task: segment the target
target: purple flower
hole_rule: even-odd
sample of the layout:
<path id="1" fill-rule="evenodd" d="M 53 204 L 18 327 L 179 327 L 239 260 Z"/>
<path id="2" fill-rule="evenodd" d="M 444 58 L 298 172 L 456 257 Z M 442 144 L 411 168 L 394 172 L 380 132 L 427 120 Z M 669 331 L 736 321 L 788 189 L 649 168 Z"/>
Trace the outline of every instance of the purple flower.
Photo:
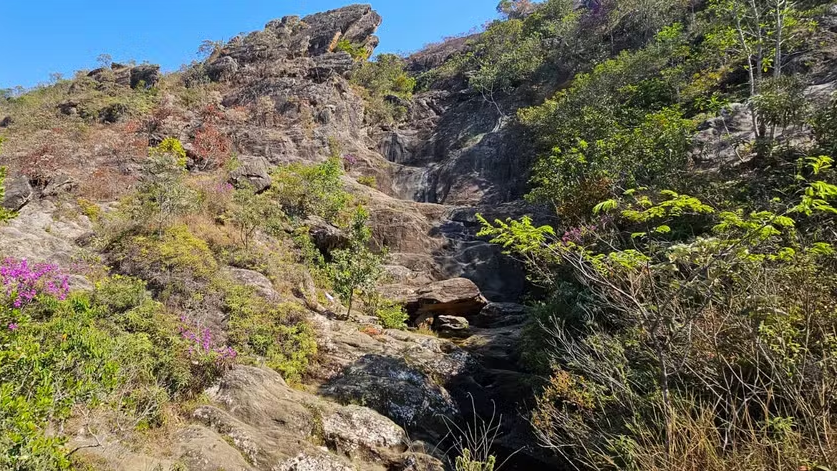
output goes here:
<path id="1" fill-rule="evenodd" d="M 223 183 L 219 183 L 215 189 L 217 193 L 222 194 L 224 195 L 232 192 L 234 188 L 233 189 L 233 185 L 227 182 L 221 182 Z"/>
<path id="2" fill-rule="evenodd" d="M 8 329 L 11 331 L 16 331 L 19 327 L 20 326 L 16 323 L 12 323 L 8 324 Z"/>
<path id="3" fill-rule="evenodd" d="M 238 355 L 237 351 L 231 347 L 226 345 L 213 348 L 213 339 L 211 331 L 207 328 L 202 328 L 200 335 L 196 334 L 187 323 L 187 320 L 184 315 L 180 320 L 185 324 L 178 327 L 181 337 L 189 342 L 188 352 L 190 356 L 197 354 L 212 354 L 216 355 L 215 361 L 219 365 L 232 363 Z"/>
<path id="4" fill-rule="evenodd" d="M 68 277 L 62 273 L 58 266 L 54 264 L 29 264 L 26 259 L 18 260 L 7 258 L 0 265 L 0 288 L 6 295 L 11 305 L 15 308 L 22 308 L 34 301 L 37 296 L 42 295 L 52 296 L 63 301 L 69 293 L 69 284 Z"/>
<path id="5" fill-rule="evenodd" d="M 343 156 L 344 164 L 348 166 L 354 166 L 358 161 L 357 157 L 353 154 L 347 154 Z"/>

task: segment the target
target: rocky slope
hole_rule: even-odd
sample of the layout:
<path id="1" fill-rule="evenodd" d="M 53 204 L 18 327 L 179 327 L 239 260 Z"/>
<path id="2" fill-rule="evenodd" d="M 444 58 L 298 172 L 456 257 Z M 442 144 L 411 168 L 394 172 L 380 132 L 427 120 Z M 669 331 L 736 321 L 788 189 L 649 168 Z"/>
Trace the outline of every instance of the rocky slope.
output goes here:
<path id="1" fill-rule="evenodd" d="M 416 96 L 409 106 L 409 120 L 395 128 L 368 127 L 364 120 L 364 102 L 345 77 L 356 63 L 347 52 L 333 52 L 341 38 L 372 51 L 379 42 L 374 33 L 382 18 L 367 5 L 355 5 L 302 18 L 287 17 L 269 22 L 264 29 L 232 40 L 203 63 L 208 77 L 223 90 L 211 99 L 226 117 L 220 122 L 243 163 L 231 176 L 233 182 L 248 180 L 261 190 L 271 185 L 269 170 L 274 166 L 298 161 L 311 163 L 325 160 L 332 140 L 359 161 L 348 174 L 353 177 L 371 173 L 379 176 L 379 189 L 370 189 L 347 177 L 343 183 L 367 202 L 376 241 L 390 250 L 388 272 L 392 281 L 379 290 L 407 306 L 413 325 L 430 325 L 442 338 L 380 328 L 374 318 L 337 319 L 316 303 L 310 305 L 322 354 L 317 368 L 301 388 L 290 388 L 275 371 L 239 365 L 206 393 L 207 403 L 196 406 L 185 423 L 174 425 L 165 438 L 140 445 L 130 436 L 106 429 L 97 417 L 76 418 L 71 445 L 106 469 L 149 469 L 181 463 L 194 470 L 322 470 L 375 469 L 408 470 L 443 469 L 450 420 L 503 413 L 503 423 L 497 449 L 506 454 L 522 449 L 516 460 L 522 464 L 537 456 L 519 413 L 528 397 L 527 378 L 516 367 L 516 346 L 524 316 L 518 301 L 526 288 L 518 265 L 475 236 L 477 211 L 496 216 L 518 214 L 521 208 L 501 204 L 518 198 L 526 180 L 526 163 L 513 130 L 500 125 L 486 101 L 453 90 L 433 90 Z M 23 145 L 13 146 L 5 156 L 19 174 L 8 182 L 4 206 L 20 210 L 20 217 L 0 229 L 0 250 L 4 255 L 70 264 L 86 252 L 85 238 L 93 226 L 86 216 L 67 217 L 61 213 L 60 198 L 98 171 L 117 167 L 122 175 L 136 174 L 137 166 L 112 157 L 117 151 L 75 143 L 73 156 L 83 156 L 73 178 L 58 171 L 35 175 L 19 163 L 32 155 Z M 151 132 L 154 141 L 172 135 L 188 143 L 205 118 L 193 110 L 167 115 Z M 154 67 L 137 71 L 114 64 L 113 71 L 91 71 L 91 78 L 126 88 L 158 79 Z M 259 273 L 239 269 L 235 275 L 269 299 L 281 299 L 269 280 Z M 233 120 L 234 110 L 269 103 L 262 116 Z M 439 59 L 415 56 L 412 67 L 428 67 Z M 319 229 L 322 240 L 341 236 L 325 223 Z M 90 285 L 79 276 L 75 286 L 84 290 Z M 60 112 L 77 113 L 71 102 Z"/>

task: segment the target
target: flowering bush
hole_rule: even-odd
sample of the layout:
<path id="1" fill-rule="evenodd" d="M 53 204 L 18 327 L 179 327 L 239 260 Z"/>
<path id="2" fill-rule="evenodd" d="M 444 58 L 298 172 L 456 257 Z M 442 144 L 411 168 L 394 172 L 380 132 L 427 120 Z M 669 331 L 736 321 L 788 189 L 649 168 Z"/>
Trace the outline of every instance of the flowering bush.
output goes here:
<path id="1" fill-rule="evenodd" d="M 225 345 L 213 348 L 213 337 L 211 331 L 207 328 L 202 329 L 199 334 L 192 330 L 189 326 L 185 324 L 186 319 L 181 317 L 181 321 L 185 323 L 179 327 L 181 337 L 190 342 L 189 351 L 190 356 L 201 355 L 209 355 L 213 357 L 217 365 L 222 366 L 232 363 L 238 355 L 237 351 L 232 347 Z"/>
<path id="2" fill-rule="evenodd" d="M 343 160 L 346 167 L 351 167 L 357 164 L 359 162 L 358 161 L 357 157 L 353 154 L 346 154 L 343 156 Z"/>
<path id="3" fill-rule="evenodd" d="M 69 292 L 68 277 L 62 273 L 57 265 L 44 263 L 30 264 L 26 259 L 18 260 L 7 258 L 0 265 L 0 282 L 10 304 L 15 308 L 21 308 L 31 303 L 38 295 L 49 295 L 61 300 L 65 300 Z"/>

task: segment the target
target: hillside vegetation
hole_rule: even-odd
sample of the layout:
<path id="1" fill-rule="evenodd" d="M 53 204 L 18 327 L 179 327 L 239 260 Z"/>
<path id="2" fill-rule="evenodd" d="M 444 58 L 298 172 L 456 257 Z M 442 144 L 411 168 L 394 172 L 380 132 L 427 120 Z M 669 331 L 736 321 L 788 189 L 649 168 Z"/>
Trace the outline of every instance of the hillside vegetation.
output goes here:
<path id="1" fill-rule="evenodd" d="M 287 17 L 226 43 L 204 43 L 204 59 L 165 75 L 155 66 L 103 62 L 98 69 L 27 90 L 0 94 L 0 345 L 0 468 L 13 470 L 118 469 L 113 454 L 130 455 L 157 469 L 334 469 L 494 471 L 500 469 L 752 470 L 781 469 L 828 471 L 837 467 L 837 225 L 837 74 L 837 5 L 820 1 L 502 0 L 498 18 L 477 35 L 449 40 L 408 57 L 374 53 L 379 16 L 367 6 L 353 6 L 304 18 Z M 518 276 L 526 306 L 487 300 L 497 278 Z M 482 158 L 486 149 L 513 155 L 509 179 Z"/>
<path id="2" fill-rule="evenodd" d="M 449 61 L 451 73 L 465 73 L 469 86 L 490 98 L 540 84 L 558 67 L 576 75 L 542 104 L 517 110 L 516 119 L 540 145 L 527 199 L 553 206 L 562 224 L 537 226 L 531 219 L 483 221 L 483 234 L 521 258 L 543 294 L 536 298 L 540 329 L 534 361 L 552 376 L 539 397 L 531 419 L 542 444 L 584 469 L 831 469 L 834 465 L 834 328 L 834 178 L 831 116 L 835 101 L 813 92 L 830 79 L 832 36 L 827 4 L 722 1 L 703 3 L 651 2 L 602 2 L 585 11 L 562 1 L 504 3 L 510 19 L 491 25 L 470 51 Z M 718 137 L 702 135 L 719 128 Z"/>

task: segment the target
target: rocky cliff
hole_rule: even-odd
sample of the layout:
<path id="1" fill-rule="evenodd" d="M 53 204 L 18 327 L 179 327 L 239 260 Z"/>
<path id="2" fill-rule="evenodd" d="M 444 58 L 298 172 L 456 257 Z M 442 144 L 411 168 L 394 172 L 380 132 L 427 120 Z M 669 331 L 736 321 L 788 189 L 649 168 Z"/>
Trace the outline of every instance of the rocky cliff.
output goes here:
<path id="1" fill-rule="evenodd" d="M 538 457 L 519 414 L 528 398 L 526 375 L 518 371 L 516 349 L 524 316 L 518 301 L 527 288 L 519 265 L 476 236 L 478 211 L 497 216 L 520 214 L 524 209 L 511 203 L 524 192 L 529 154 L 514 128 L 504 125 L 487 101 L 450 86 L 419 93 L 407 104 L 408 118 L 396 125 L 378 126 L 365 121 L 365 102 L 346 76 L 358 64 L 349 53 L 336 50 L 342 40 L 371 53 L 379 42 L 374 34 L 383 19 L 367 5 L 355 5 L 302 18 L 286 17 L 266 23 L 265 29 L 232 39 L 198 66 L 214 86 L 200 104 L 215 111 L 213 116 L 163 95 L 154 124 L 127 132 L 122 108 L 106 108 L 96 129 L 96 143 L 45 130 L 9 141 L 3 160 L 16 172 L 6 185 L 5 207 L 20 211 L 17 218 L 0 229 L 0 250 L 6 256 L 71 263 L 84 251 L 94 226 L 92 213 L 67 219 L 62 211 L 66 198 L 80 188 L 109 187 L 100 199 L 104 210 L 137 179 L 136 149 L 130 151 L 132 131 L 147 136 L 152 145 L 172 136 L 184 141 L 191 171 L 200 174 L 195 137 L 210 119 L 230 141 L 241 165 L 230 174 L 232 184 L 249 183 L 261 192 L 272 185 L 270 169 L 295 162 L 316 163 L 325 160 L 334 145 L 357 160 L 342 183 L 369 206 L 375 242 L 388 248 L 388 282 L 378 289 L 407 308 L 412 326 L 429 325 L 438 336 L 380 328 L 376 320 L 360 316 L 340 319 L 302 293 L 321 348 L 316 368 L 297 389 L 289 387 L 279 374 L 262 367 L 237 366 L 206 392 L 206 402 L 195 407 L 160 440 L 144 444 L 108 428 L 102 418 L 76 418 L 69 444 L 107 469 L 136 469 L 180 463 L 195 470 L 443 469 L 451 423 L 478 416 L 504 415 L 497 446 L 505 455 L 520 449 L 519 463 Z M 143 66 L 142 70 L 116 65 L 90 73 L 93 88 L 147 88 L 159 79 L 156 68 Z M 256 271 L 231 268 L 235 277 L 277 303 L 287 295 L 274 291 L 274 282 Z M 412 57 L 410 67 L 416 70 L 435 66 L 446 51 L 435 49 Z M 311 232 L 319 245 L 340 242 L 339 230 L 323 222 Z M 86 103 L 74 98 L 63 101 L 58 112 L 68 116 L 84 115 Z M 359 185 L 356 178 L 376 174 L 377 189 Z M 90 289 L 90 283 L 80 276 L 73 283 L 80 289 Z M 223 312 L 207 324 L 224 327 Z M 446 47 L 462 47 L 462 40 Z"/>

